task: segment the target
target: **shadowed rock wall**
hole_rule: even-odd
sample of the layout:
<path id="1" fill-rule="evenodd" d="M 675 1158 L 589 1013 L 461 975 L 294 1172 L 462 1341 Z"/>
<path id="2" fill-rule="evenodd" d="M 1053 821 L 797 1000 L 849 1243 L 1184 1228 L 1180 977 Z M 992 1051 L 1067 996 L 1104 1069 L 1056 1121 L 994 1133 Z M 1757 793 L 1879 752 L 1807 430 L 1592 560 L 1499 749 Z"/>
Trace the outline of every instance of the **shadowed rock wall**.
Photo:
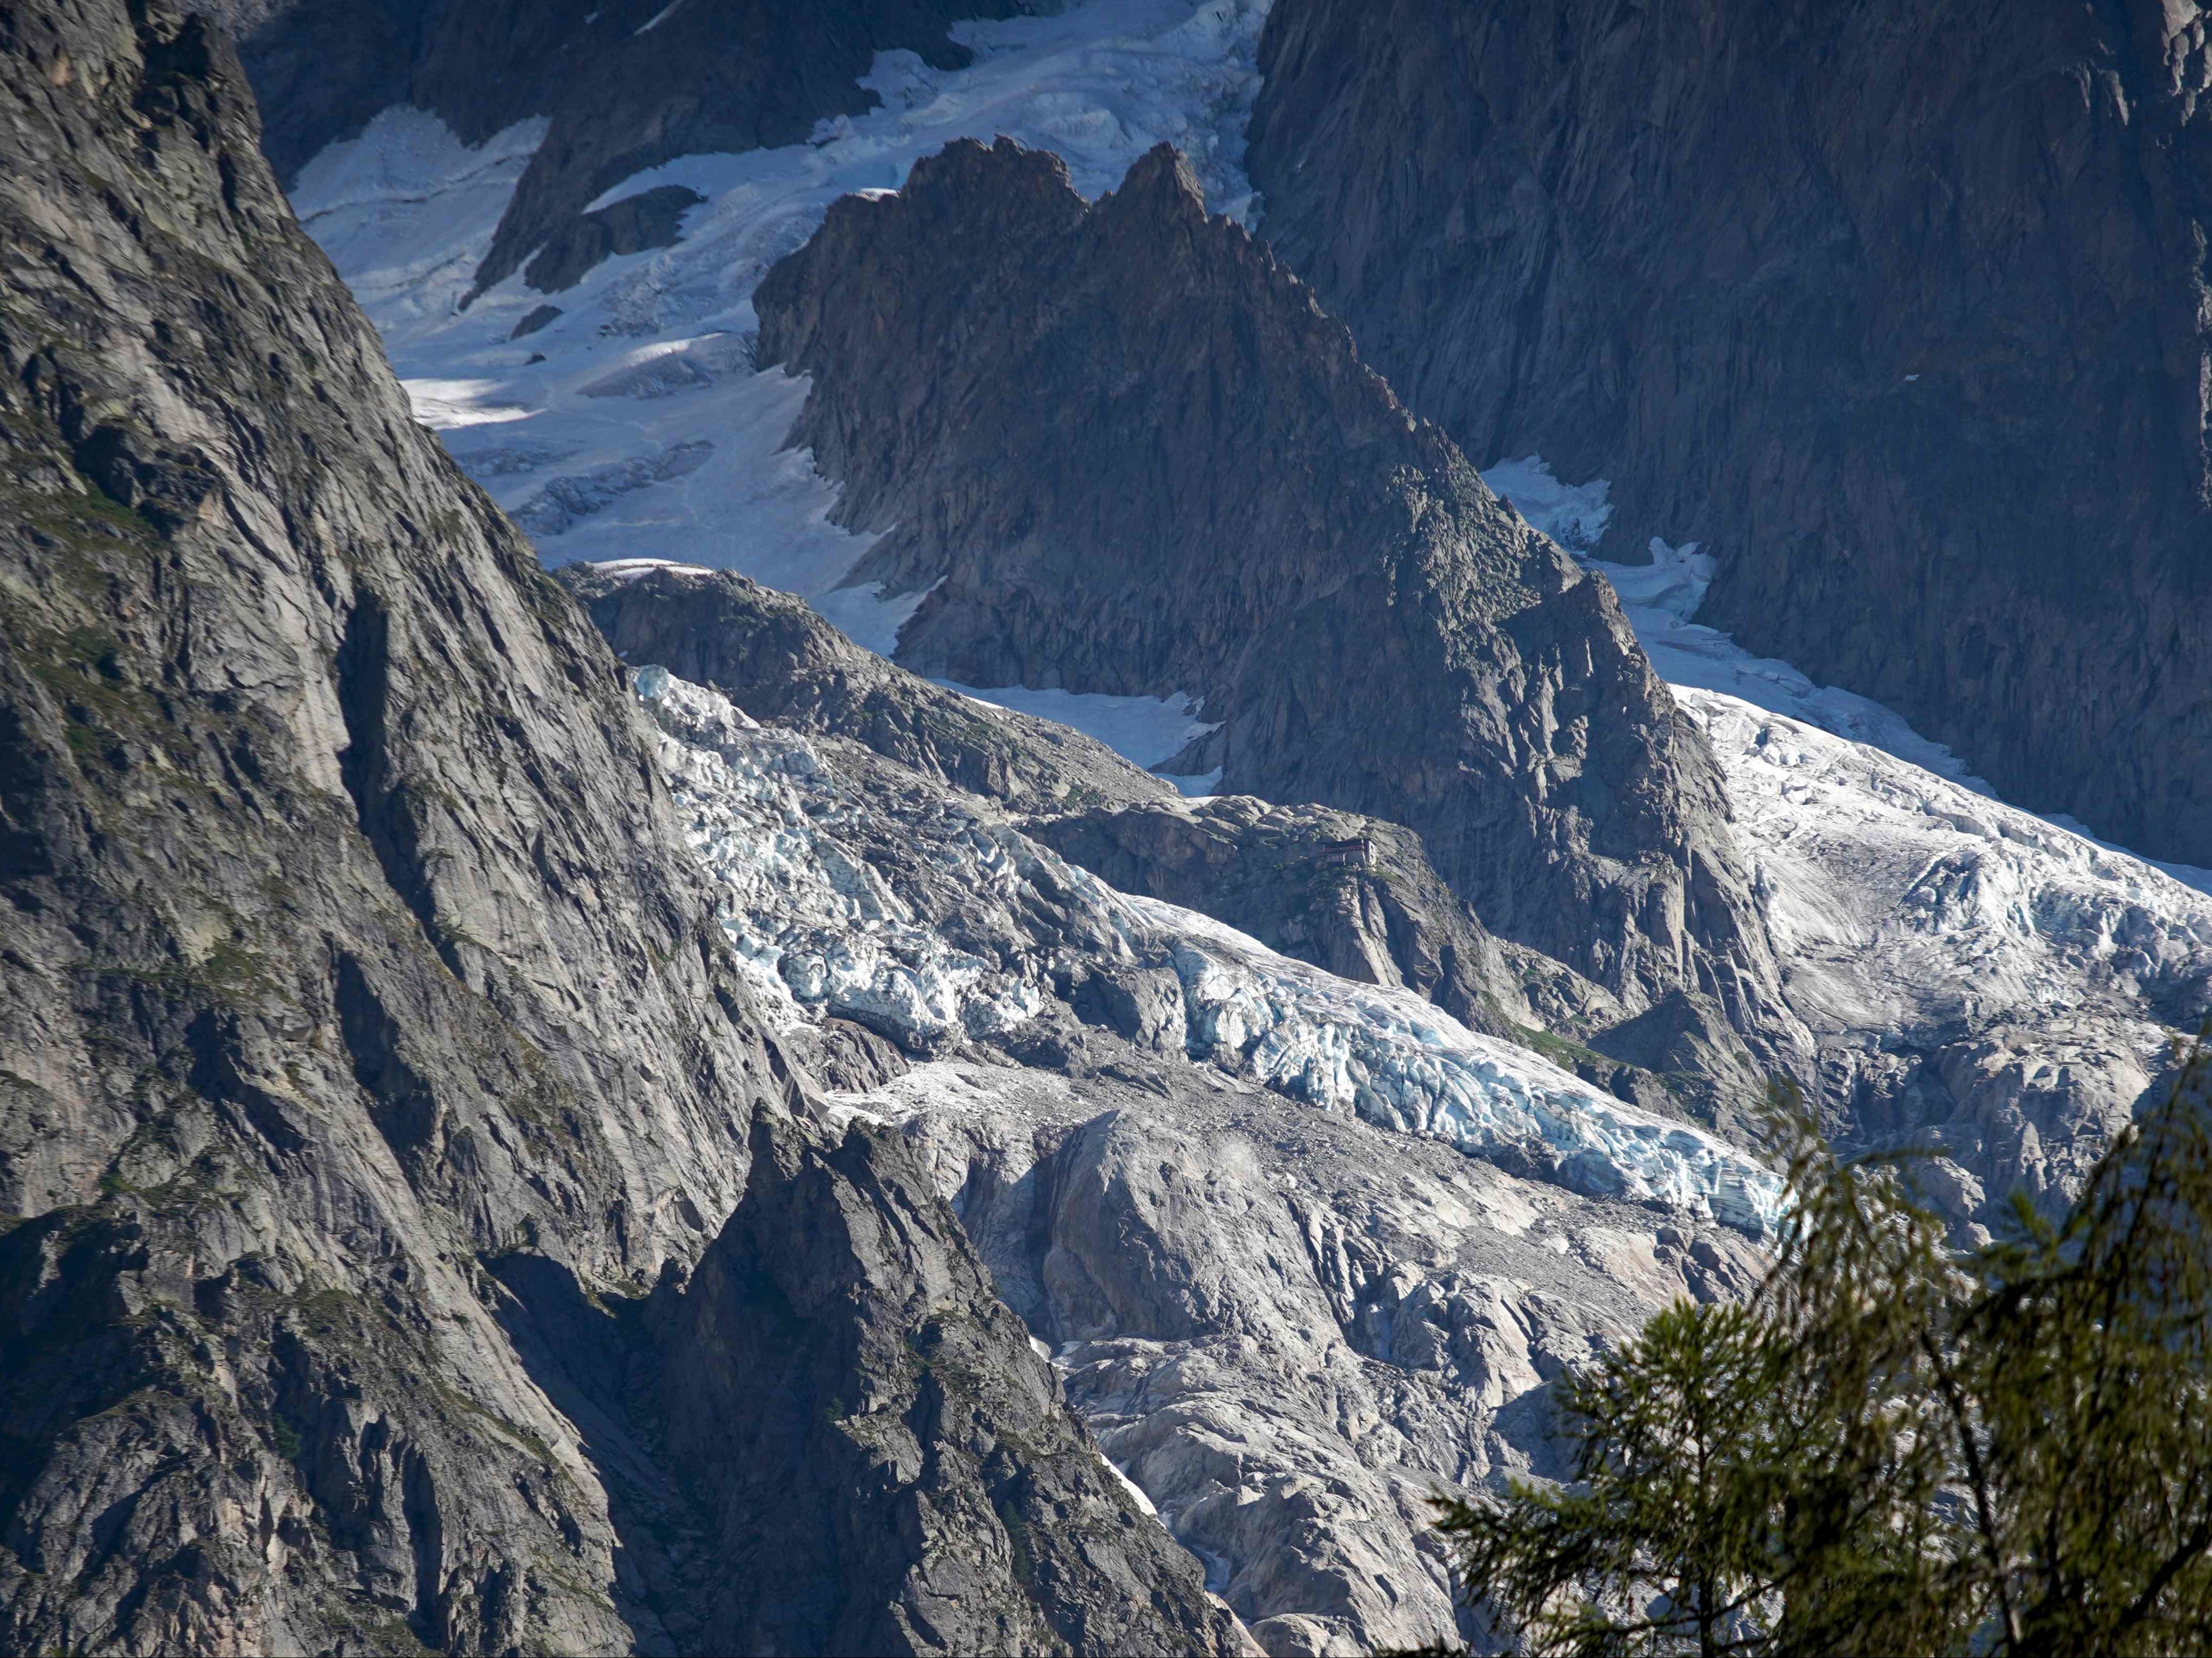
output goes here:
<path id="1" fill-rule="evenodd" d="M 1894 706 L 2024 805 L 2077 814 L 2102 834 L 2156 855 L 2212 861 L 2212 511 L 2208 511 L 2207 227 L 2212 225 L 2212 62 L 2195 0 L 1995 4 L 1981 0 L 1624 7 L 1607 0 L 1279 0 L 1268 19 L 1249 160 L 1270 238 L 1415 410 L 1442 424 L 1481 464 L 1540 452 L 1563 478 L 1613 481 L 1611 556 L 1639 558 L 1650 536 L 1699 542 L 1720 561 L 1705 616 L 1758 651 Z"/>

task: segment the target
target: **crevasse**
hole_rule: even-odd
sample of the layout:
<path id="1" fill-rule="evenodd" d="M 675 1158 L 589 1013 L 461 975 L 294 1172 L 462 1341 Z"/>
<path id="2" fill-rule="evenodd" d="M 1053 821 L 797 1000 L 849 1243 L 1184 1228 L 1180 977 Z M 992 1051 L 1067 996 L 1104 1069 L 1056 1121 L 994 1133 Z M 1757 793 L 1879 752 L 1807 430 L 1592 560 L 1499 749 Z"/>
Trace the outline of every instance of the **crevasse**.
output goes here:
<path id="1" fill-rule="evenodd" d="M 1432 1138 L 1585 1194 L 1660 1204 L 1763 1235 L 1782 1212 L 1781 1182 L 1749 1156 L 1711 1136 L 1615 1101 L 1520 1048 L 1474 1033 L 1416 994 L 1340 980 L 1194 912 L 1118 892 L 1001 823 L 988 823 L 951 799 L 900 827 L 924 859 L 995 908 L 1001 931 L 1019 931 L 1021 914 L 1075 908 L 1118 961 L 1171 967 L 1182 990 L 1188 1058 L 1242 1071 L 1285 1096 L 1401 1133 Z M 1030 934 L 1016 959 L 988 960 L 950 944 L 921 905 L 872 866 L 843 836 L 870 808 L 805 738 L 758 727 L 718 695 L 650 667 L 638 674 L 638 692 L 662 732 L 661 758 L 694 854 L 721 890 L 721 922 L 752 981 L 787 1020 L 853 1017 L 926 1049 L 964 1037 L 985 1042 L 1038 1017 L 1053 994 L 1050 959 L 1060 939 Z"/>

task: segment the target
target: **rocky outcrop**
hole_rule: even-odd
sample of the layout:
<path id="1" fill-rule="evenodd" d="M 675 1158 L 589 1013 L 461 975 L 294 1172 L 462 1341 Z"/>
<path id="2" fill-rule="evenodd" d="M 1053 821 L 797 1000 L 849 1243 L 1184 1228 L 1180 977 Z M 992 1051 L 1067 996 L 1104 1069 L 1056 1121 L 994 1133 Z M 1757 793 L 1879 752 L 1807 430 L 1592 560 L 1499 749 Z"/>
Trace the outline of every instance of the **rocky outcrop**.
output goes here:
<path id="1" fill-rule="evenodd" d="M 1616 1096 L 1657 1111 L 1746 1127 L 1765 1095 L 1767 1077 L 1710 1002 L 1676 991 L 1632 1017 L 1606 992 L 1537 951 L 1501 944 L 1434 871 L 1417 835 L 1398 825 L 1310 806 L 1282 807 L 1245 796 L 1088 811 L 1028 822 L 1027 834 L 1121 890 L 1165 900 L 1226 922 L 1277 950 L 1352 981 L 1402 986 L 1426 997 L 1470 1028 L 1521 1043 Z"/>
<path id="2" fill-rule="evenodd" d="M 1062 726 L 986 705 L 931 683 L 854 645 L 800 600 L 731 573 L 664 566 L 574 564 L 556 572 L 620 656 L 637 666 L 659 665 L 682 679 L 718 689 L 750 717 L 791 729 L 848 738 L 915 771 L 1021 811 L 1060 811 L 1172 797 L 1173 786 L 1137 768 L 1103 745 Z"/>
<path id="3" fill-rule="evenodd" d="M 1565 478 L 1613 481 L 1612 556 L 1636 559 L 1651 535 L 1698 542 L 1719 563 L 1704 616 L 1753 647 L 1893 706 L 2024 805 L 2075 813 L 2105 835 L 2156 854 L 2212 863 L 2212 632 L 2204 241 L 2212 217 L 2212 62 L 2196 0 L 2106 4 L 1724 3 L 1697 9 L 1413 0 L 1279 0 L 1268 21 L 1249 159 L 1270 238 L 1407 400 L 1484 462 L 1540 452 Z"/>
<path id="4" fill-rule="evenodd" d="M 1403 985 L 1437 1003 L 1471 1028 L 1510 1037 L 1522 1034 L 1531 1015 L 1505 956 L 1468 907 L 1436 875 L 1416 835 L 1395 824 L 1309 806 L 1280 807 L 1250 797 L 1231 796 L 1113 810 L 1099 809 L 1027 824 L 1029 835 L 1121 890 L 1142 894 L 1214 916 L 1273 949 L 1357 982 Z"/>
<path id="5" fill-rule="evenodd" d="M 528 264 L 525 279 L 544 292 L 566 288 L 608 254 L 666 245 L 675 239 L 683 203 L 659 189 L 586 213 L 594 199 L 635 173 L 684 155 L 739 151 L 805 141 L 818 120 L 875 107 L 877 95 L 857 84 L 879 51 L 911 50 L 939 67 L 968 61 L 946 29 L 957 18 L 1010 15 L 1036 8 L 1023 0 L 874 0 L 830 8 L 806 0 L 206 0 L 240 29 L 243 58 L 267 118 L 267 154 L 287 181 L 327 143 L 356 136 L 377 112 L 398 104 L 431 110 L 468 144 L 480 144 L 517 121 L 542 116 L 548 130 L 506 210 L 475 282 L 478 292 Z"/>
<path id="6" fill-rule="evenodd" d="M 587 1412 L 562 1376 L 599 1355 L 574 1336 L 701 1257 L 747 1187 L 752 1125 L 793 1157 L 808 1088 L 769 1035 L 713 912 L 619 665 L 516 533 L 415 422 L 366 323 L 291 216 L 263 159 L 244 75 L 216 30 L 157 3 L 60 0 L 0 14 L 0 1647 L 11 1650 L 669 1650 L 682 1647 L 684 1567 L 653 1530 L 703 1538 L 677 1475 Z M 1193 1599 L 1191 1568 L 1162 1545 L 1124 1542 L 1114 1568 L 1020 1604 L 1105 1621 L 1134 1582 L 1121 1631 L 1157 1644 L 1219 1645 L 1221 1619 Z M 979 1448 L 1014 1427 L 1067 1458 L 1072 1426 L 1035 1382 L 967 1404 L 943 1443 Z M 938 1319 L 982 1330 L 971 1351 L 1000 1363 L 1009 1325 L 974 1274 L 945 1268 Z M 902 1566 L 842 1582 L 848 1606 L 898 1602 Z M 906 1287 L 890 1285 L 876 1332 L 923 1333 Z M 769 1199 L 787 1227 L 818 1187 Z"/>
<path id="7" fill-rule="evenodd" d="M 1200 696 L 1219 729 L 1170 764 L 1178 773 L 1221 768 L 1222 788 L 1362 812 L 1417 830 L 1439 870 L 1492 930 L 1550 953 L 1638 1002 L 1680 986 L 1718 1001 L 1743 1027 L 1782 1032 L 1773 962 L 1729 842 L 1717 772 L 1634 642 L 1611 592 L 1499 504 L 1441 432 L 1408 416 L 1298 282 L 1234 224 L 1206 216 L 1188 167 L 1163 147 L 1092 207 L 1050 155 L 962 141 L 918 167 L 898 195 L 840 201 L 812 241 L 777 266 L 757 290 L 761 363 L 816 376 L 792 440 L 842 484 L 840 521 L 885 531 L 853 577 L 927 595 L 899 637 L 902 662 L 961 682 Z"/>
<path id="8" fill-rule="evenodd" d="M 702 1260 L 665 1333 L 666 1442 L 720 1521 L 720 1564 L 707 1615 L 705 1649 L 742 1652 L 1237 1653 L 1243 1645 L 1234 1619 L 1206 1596 L 1200 1569 L 1138 1504 L 1064 1406 L 1059 1378 L 998 1297 L 955 1216 L 898 1139 L 856 1127 L 829 1146 L 763 1119 L 755 1130 L 751 1184 L 731 1224 Z"/>

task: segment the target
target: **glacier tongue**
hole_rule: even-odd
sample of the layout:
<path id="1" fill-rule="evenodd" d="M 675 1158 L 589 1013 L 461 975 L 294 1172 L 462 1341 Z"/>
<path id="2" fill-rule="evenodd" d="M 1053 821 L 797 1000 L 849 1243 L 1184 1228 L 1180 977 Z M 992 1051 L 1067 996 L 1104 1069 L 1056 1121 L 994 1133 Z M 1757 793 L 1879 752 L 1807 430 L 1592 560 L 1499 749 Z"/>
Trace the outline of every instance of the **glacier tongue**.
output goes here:
<path id="1" fill-rule="evenodd" d="M 1339 980 L 1196 913 L 1116 891 L 959 798 L 919 788 L 902 773 L 895 791 L 854 785 L 846 769 L 861 762 L 802 737 L 756 727 L 720 695 L 649 667 L 638 674 L 638 692 L 664 733 L 660 756 L 696 856 L 724 890 L 721 922 L 755 981 L 793 1023 L 836 1014 L 890 1033 L 915 1052 L 1005 1036 L 1044 1013 L 1072 951 L 1089 962 L 1170 967 L 1181 992 L 1188 1057 L 1237 1070 L 1285 1095 L 1403 1133 L 1433 1139 L 1584 1193 L 1659 1204 L 1763 1235 L 1780 1213 L 1780 1182 L 1749 1156 L 1708 1134 L 1613 1100 L 1518 1047 L 1476 1034 L 1413 993 Z"/>
<path id="2" fill-rule="evenodd" d="M 1741 837 L 1757 869 L 1758 892 L 1791 966 L 1791 999 L 1817 1027 L 1886 1029 L 2105 1007 L 2134 1017 L 2199 1005 L 2212 978 L 2212 898 L 2158 869 L 1886 752 L 1718 692 L 1677 685 L 1677 700 L 1705 731 L 1723 767 Z"/>

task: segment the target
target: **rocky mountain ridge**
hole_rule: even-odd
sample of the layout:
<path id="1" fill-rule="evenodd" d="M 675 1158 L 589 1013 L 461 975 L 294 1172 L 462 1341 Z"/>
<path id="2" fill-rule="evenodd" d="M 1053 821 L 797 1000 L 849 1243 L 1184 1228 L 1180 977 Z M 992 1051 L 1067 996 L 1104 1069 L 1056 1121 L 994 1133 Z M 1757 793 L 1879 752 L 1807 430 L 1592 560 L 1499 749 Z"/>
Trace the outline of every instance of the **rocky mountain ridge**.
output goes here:
<path id="1" fill-rule="evenodd" d="M 2206 16 L 2195 0 L 2121 4 L 1722 4 L 1693 11 L 1419 0 L 1278 0 L 1268 18 L 1248 159 L 1268 237 L 1407 401 L 1485 464 L 1540 452 L 1567 480 L 1609 479 L 1615 509 L 1607 556 L 1640 561 L 1650 537 L 1698 544 L 1719 566 L 1702 616 L 1755 650 L 1892 706 L 2023 806 L 2075 814 L 2100 834 L 2151 855 L 2212 864 L 2212 705 L 2203 695 L 2211 558 L 2203 246 L 2212 210 Z"/>
<path id="2" fill-rule="evenodd" d="M 1055 724 L 981 703 L 910 675 L 853 644 L 802 602 L 731 573 L 665 566 L 615 564 L 563 566 L 555 576 L 578 599 L 620 657 L 721 691 L 750 716 L 794 730 L 847 738 L 942 783 L 998 801 L 1018 811 L 1054 811 L 1173 797 L 1173 786 L 1134 766 L 1103 744 Z"/>
<path id="3" fill-rule="evenodd" d="M 1438 869 L 1492 929 L 1565 962 L 1637 1007 L 1677 987 L 1710 999 L 1768 1054 L 1788 1054 L 1796 1035 L 1776 993 L 1776 968 L 1729 843 L 1717 774 L 1644 662 L 1608 590 L 1500 504 L 1441 434 L 1408 416 L 1299 284 L 1238 228 L 1206 215 L 1188 168 L 1164 149 L 1139 161 L 1120 190 L 1087 205 L 1051 155 L 962 142 L 917 166 L 900 193 L 840 201 L 817 236 L 761 283 L 759 362 L 814 377 L 791 439 L 842 483 L 840 521 L 885 532 L 850 577 L 926 596 L 899 635 L 899 660 L 969 683 L 1024 683 L 1127 694 L 1197 692 L 1218 728 L 1169 768 L 1220 771 L 1219 787 L 1382 817 L 1419 831 Z"/>

